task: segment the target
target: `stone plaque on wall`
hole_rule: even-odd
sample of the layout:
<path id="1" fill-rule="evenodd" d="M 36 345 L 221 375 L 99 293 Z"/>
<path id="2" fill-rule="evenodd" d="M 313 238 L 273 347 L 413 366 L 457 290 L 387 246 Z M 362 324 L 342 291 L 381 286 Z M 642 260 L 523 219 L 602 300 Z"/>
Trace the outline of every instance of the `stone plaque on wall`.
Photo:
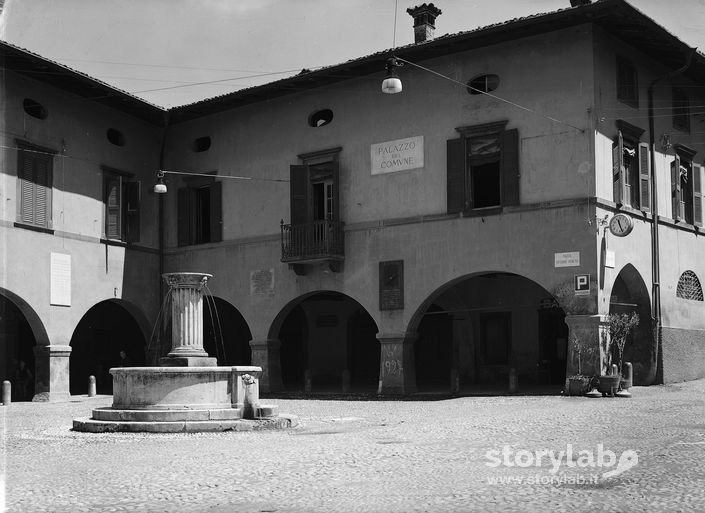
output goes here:
<path id="1" fill-rule="evenodd" d="M 50 261 L 50 305 L 71 306 L 71 255 L 67 254 L 53 253 L 52 251 Z"/>
<path id="2" fill-rule="evenodd" d="M 274 268 L 269 269 L 255 270 L 250 272 L 250 291 L 251 295 L 274 295 Z"/>
<path id="3" fill-rule="evenodd" d="M 371 162 L 371 175 L 383 174 L 424 167 L 424 140 L 423 136 L 416 136 L 402 139 L 373 144 L 370 146 Z"/>
<path id="4" fill-rule="evenodd" d="M 380 262 L 379 266 L 379 304 L 380 310 L 389 310 L 404 309 L 404 303 L 403 265 L 403 260 Z"/>

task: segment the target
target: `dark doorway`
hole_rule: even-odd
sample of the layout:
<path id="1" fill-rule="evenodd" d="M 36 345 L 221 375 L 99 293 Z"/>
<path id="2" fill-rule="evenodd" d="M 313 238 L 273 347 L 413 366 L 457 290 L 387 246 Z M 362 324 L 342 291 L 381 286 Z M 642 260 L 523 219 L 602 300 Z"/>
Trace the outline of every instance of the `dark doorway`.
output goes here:
<path id="1" fill-rule="evenodd" d="M 143 333 L 134 317 L 116 300 L 108 300 L 97 304 L 87 311 L 75 329 L 70 343 L 72 350 L 70 360 L 70 394 L 75 395 L 87 393 L 89 376 L 93 375 L 96 379 L 96 389 L 99 394 L 112 394 L 112 378 L 109 372 L 110 368 L 124 366 L 144 366 L 146 345 Z"/>
<path id="2" fill-rule="evenodd" d="M 34 349 L 36 341 L 28 321 L 18 307 L 6 297 L 0 295 L 0 372 L 2 381 L 9 380 L 12 384 L 12 393 L 11 397 L 13 401 L 31 401 L 34 395 L 34 386 L 35 366 Z"/>
<path id="3" fill-rule="evenodd" d="M 452 342 L 452 316 L 447 313 L 439 306 L 434 304 L 430 306 L 419 325 L 418 338 L 415 344 L 415 353 L 417 388 L 421 391 L 441 388 L 448 389 L 450 385 Z"/>
<path id="4" fill-rule="evenodd" d="M 377 327 L 374 321 L 367 312 L 361 309 L 352 314 L 348 322 L 348 361 L 352 389 L 372 389 L 378 385 L 380 360 L 380 344 L 376 337 Z"/>
<path id="5" fill-rule="evenodd" d="M 559 385 L 564 383 L 566 374 L 567 344 L 569 331 L 565 321 L 565 314 L 559 307 L 539 311 L 539 363 L 538 384 L 554 384 Z"/>
<path id="6" fill-rule="evenodd" d="M 651 305 L 648 291 L 644 282 L 637 270 L 631 265 L 627 265 L 621 270 L 612 287 L 610 306 L 610 314 L 628 314 L 635 311 L 639 316 L 639 323 L 628 337 L 624 348 L 623 361 L 633 363 L 633 384 L 643 386 L 654 384 L 656 380 L 657 358 L 656 341 L 652 330 L 651 315 Z"/>
<path id="7" fill-rule="evenodd" d="M 279 337 L 281 344 L 280 348 L 282 380 L 284 387 L 288 390 L 303 390 L 304 374 L 307 367 L 307 338 L 308 326 L 305 312 L 300 306 L 296 306 L 289 314 L 284 322 L 280 331 Z"/>
<path id="8" fill-rule="evenodd" d="M 509 393 L 510 376 L 516 376 L 519 391 L 536 393 L 557 392 L 561 389 L 551 385 L 562 384 L 565 378 L 567 327 L 564 323 L 564 312 L 556 306 L 555 311 L 541 313 L 547 304 L 554 309 L 555 299 L 542 286 L 523 276 L 508 273 L 486 272 L 455 281 L 442 288 L 429 300 L 430 308 L 417 313 L 418 322 L 415 361 L 417 388 L 421 391 L 437 389 L 471 393 L 494 394 Z M 549 385 L 545 389 L 537 385 Z"/>
<path id="9" fill-rule="evenodd" d="M 311 378 L 312 391 L 339 393 L 344 390 L 364 392 L 377 390 L 379 376 L 380 354 L 379 343 L 376 338 L 377 326 L 373 319 L 355 300 L 336 292 L 318 292 L 305 297 L 291 309 L 282 323 L 277 337 L 281 342 L 281 367 L 283 384 L 288 391 L 305 390 L 307 370 Z"/>
<path id="10" fill-rule="evenodd" d="M 219 365 L 230 366 L 241 365 L 251 365 L 251 351 L 249 343 L 252 338 L 250 330 L 244 318 L 236 308 L 226 301 L 217 297 L 205 295 L 203 299 L 204 349 L 211 357 L 216 357 Z"/>

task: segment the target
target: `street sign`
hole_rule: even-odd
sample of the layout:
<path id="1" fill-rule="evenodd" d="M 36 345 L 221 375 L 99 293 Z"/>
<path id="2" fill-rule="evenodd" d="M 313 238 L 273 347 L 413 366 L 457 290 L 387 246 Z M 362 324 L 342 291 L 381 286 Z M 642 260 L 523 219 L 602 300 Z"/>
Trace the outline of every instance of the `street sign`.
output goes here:
<path id="1" fill-rule="evenodd" d="M 577 274 L 574 278 L 574 285 L 575 295 L 589 295 L 590 291 L 590 274 Z"/>

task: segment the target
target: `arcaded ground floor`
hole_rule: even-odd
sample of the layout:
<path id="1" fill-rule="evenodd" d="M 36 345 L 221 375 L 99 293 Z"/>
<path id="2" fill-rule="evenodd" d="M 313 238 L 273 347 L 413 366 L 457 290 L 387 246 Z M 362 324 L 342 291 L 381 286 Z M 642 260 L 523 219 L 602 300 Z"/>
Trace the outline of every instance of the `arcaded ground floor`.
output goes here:
<path id="1" fill-rule="evenodd" d="M 633 399 L 596 399 L 548 396 L 476 397 L 418 401 L 358 401 L 273 399 L 283 411 L 300 416 L 300 426 L 290 431 L 232 432 L 213 434 L 90 434 L 71 431 L 72 418 L 87 416 L 93 407 L 111 404 L 110 396 L 75 396 L 68 403 L 19 403 L 0 408 L 7 510 L 11 512 L 234 512 L 323 512 L 500 511 L 531 512 L 557 511 L 584 512 L 702 511 L 705 500 L 705 379 L 674 385 L 633 388 Z M 615 477 L 604 477 L 612 453 L 625 471 Z M 556 471 L 546 455 L 536 467 L 540 452 L 552 453 L 559 462 Z M 505 456 L 512 465 L 489 466 Z M 572 449 L 572 458 L 559 454 Z"/>

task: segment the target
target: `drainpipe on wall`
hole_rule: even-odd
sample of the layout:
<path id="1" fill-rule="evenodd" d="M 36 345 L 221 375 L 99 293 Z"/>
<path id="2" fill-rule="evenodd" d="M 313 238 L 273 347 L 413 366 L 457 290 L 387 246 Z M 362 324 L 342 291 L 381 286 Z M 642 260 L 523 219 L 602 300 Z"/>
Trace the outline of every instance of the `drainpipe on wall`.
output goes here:
<path id="1" fill-rule="evenodd" d="M 660 252 L 658 218 L 659 219 L 655 151 L 655 134 L 653 104 L 653 94 L 655 85 L 660 81 L 678 76 L 686 71 L 690 66 L 697 49 L 693 47 L 685 63 L 681 68 L 667 73 L 653 80 L 648 87 L 648 113 L 651 174 L 652 235 L 651 240 L 652 262 L 652 316 L 655 326 L 656 352 L 657 362 L 656 383 L 663 383 L 663 376 L 661 348 L 661 301 L 660 278 Z"/>

